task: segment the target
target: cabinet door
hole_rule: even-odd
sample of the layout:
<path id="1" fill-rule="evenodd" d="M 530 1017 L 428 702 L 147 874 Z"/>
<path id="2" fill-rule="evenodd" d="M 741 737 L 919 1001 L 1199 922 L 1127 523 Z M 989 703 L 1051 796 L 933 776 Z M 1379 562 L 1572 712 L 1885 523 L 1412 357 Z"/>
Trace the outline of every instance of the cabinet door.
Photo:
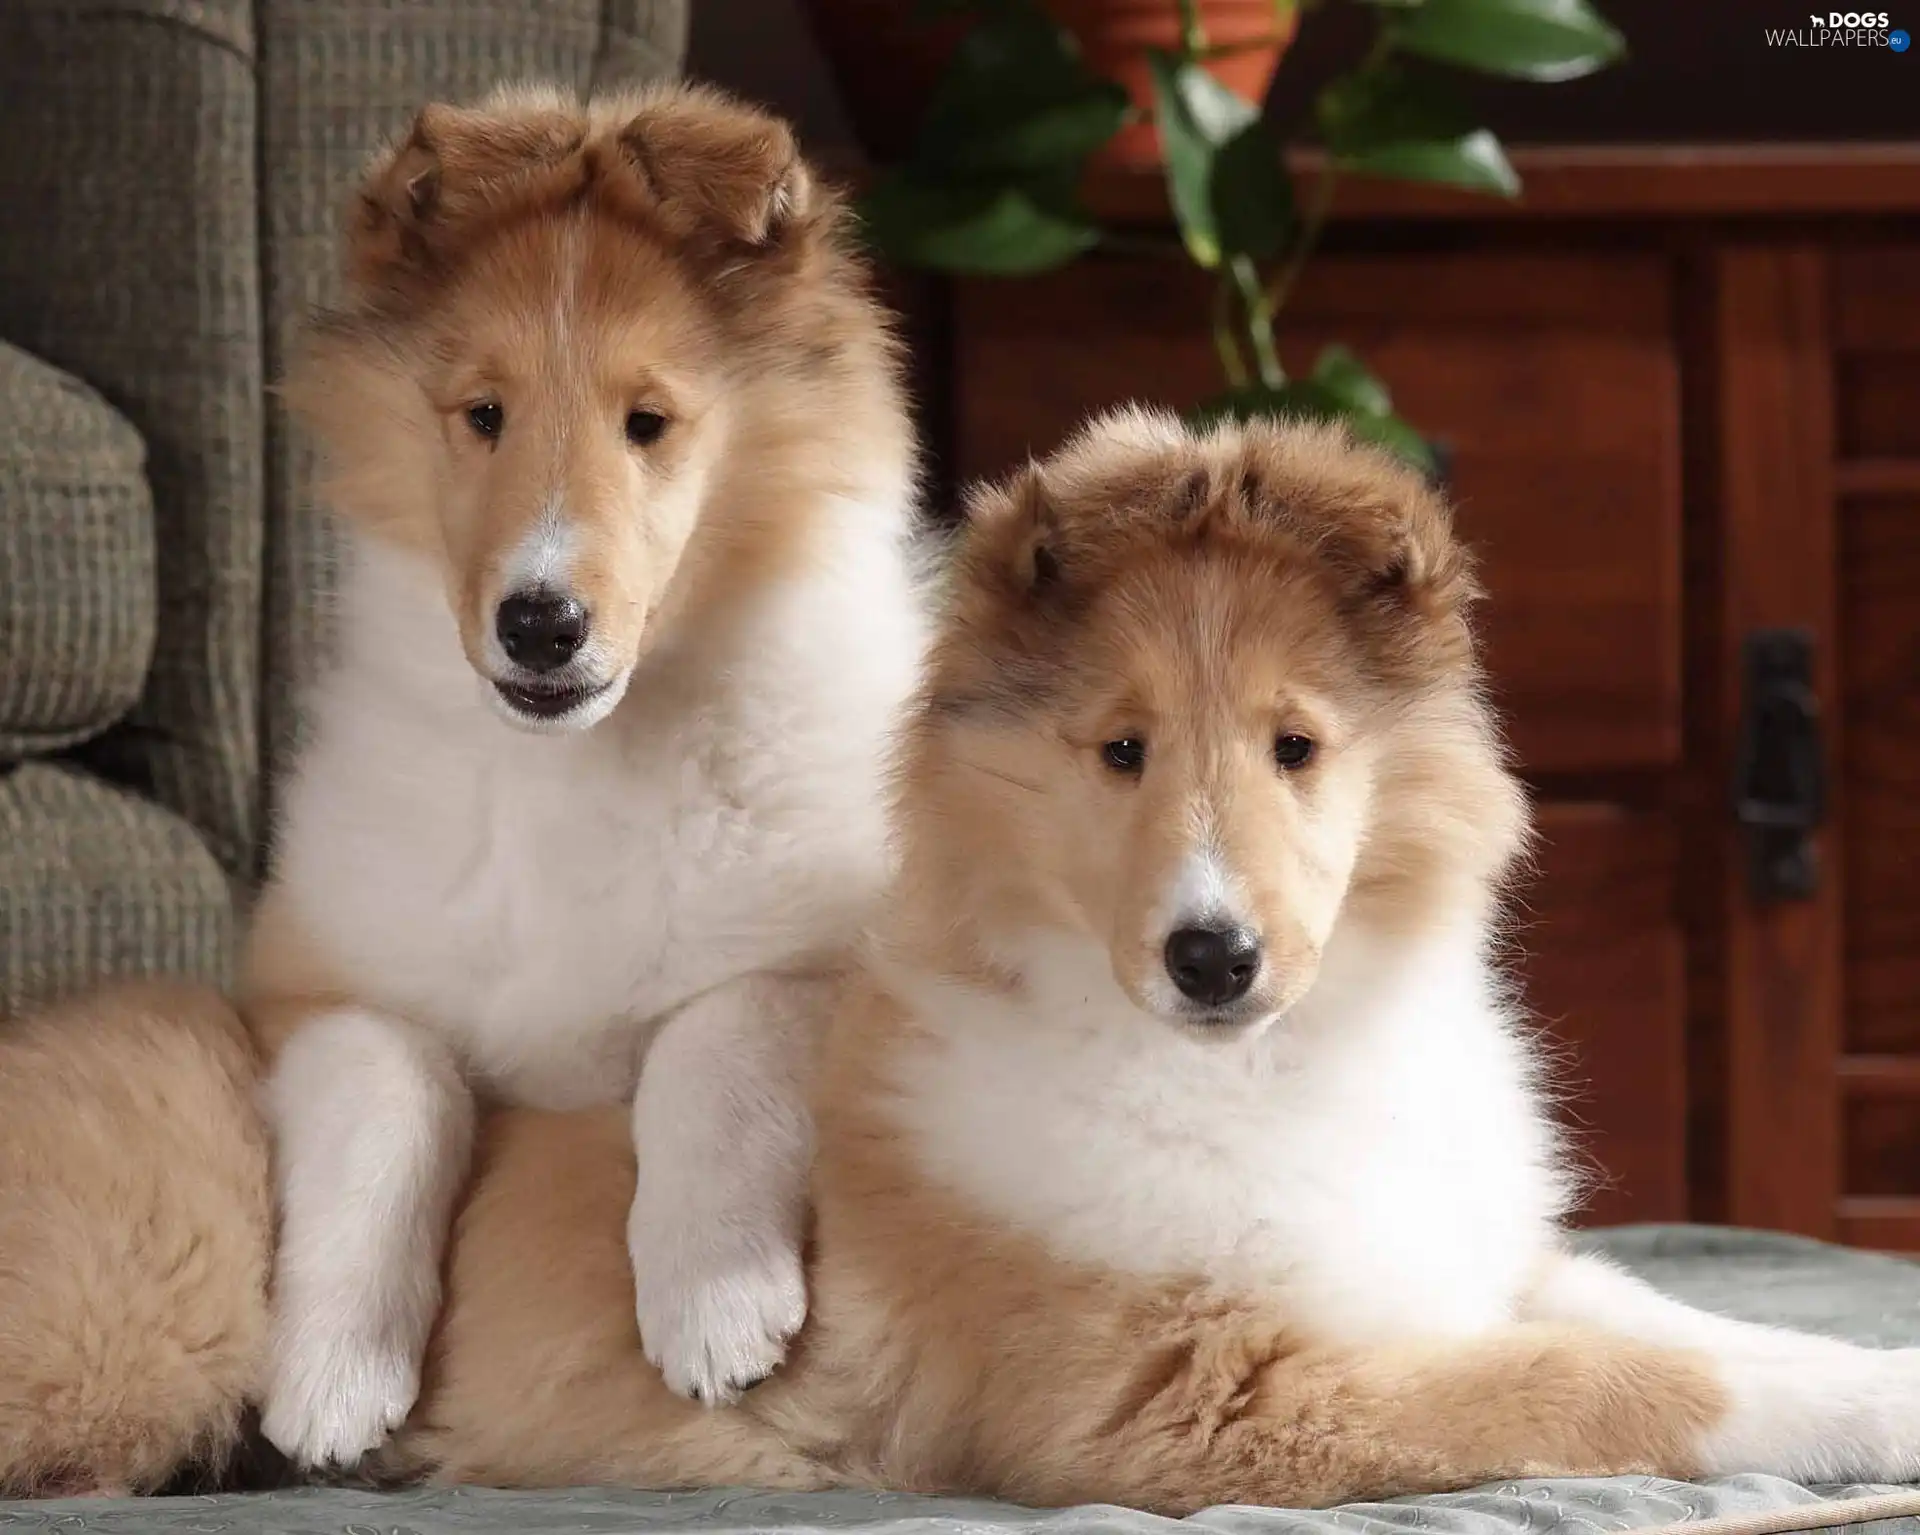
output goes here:
<path id="1" fill-rule="evenodd" d="M 1713 959 L 1702 971 L 1700 1030 L 1714 1037 L 1724 1109 L 1722 1174 L 1709 1211 L 1734 1223 L 1835 1236 L 1839 1147 L 1835 1070 L 1840 1039 L 1843 804 L 1829 795 L 1826 825 L 1805 841 L 1810 875 L 1796 887 L 1766 877 L 1754 854 L 1773 834 L 1735 825 L 1730 801 L 1775 799 L 1795 705 L 1789 692 L 1776 710 L 1749 676 L 1753 648 L 1770 635 L 1804 647 L 1807 666 L 1802 691 L 1818 715 L 1815 749 L 1828 757 L 1844 725 L 1839 708 L 1835 613 L 1832 386 L 1827 258 L 1818 251 L 1758 243 L 1712 252 L 1704 275 L 1702 374 L 1703 499 L 1698 597 L 1710 625 L 1700 633 L 1698 710 L 1713 739 L 1701 743 L 1705 757 L 1728 768 L 1705 809 L 1719 832 L 1706 843 L 1718 896 L 1702 893 Z"/>
<path id="2" fill-rule="evenodd" d="M 1868 247 L 1836 254 L 1827 271 L 1833 347 L 1839 733 L 1835 748 L 1841 788 L 1840 926 L 1841 1154 L 1839 1233 L 1851 1242 L 1920 1252 L 1920 313 L 1888 300 L 1920 286 L 1920 247 Z"/>
<path id="3" fill-rule="evenodd" d="M 1302 284 L 1281 345 L 1296 370 L 1333 338 L 1352 346 L 1389 384 L 1403 413 L 1447 448 L 1461 531 L 1478 552 L 1491 598 L 1481 617 L 1494 681 L 1522 766 L 1540 800 L 1540 872 L 1519 903 L 1516 929 L 1531 1001 L 1553 1043 L 1578 1144 L 1597 1171 L 1589 1214 L 1602 1221 L 1686 1216 L 1686 947 L 1678 912 L 1675 819 L 1682 762 L 1680 588 L 1680 403 L 1670 267 L 1662 256 L 1474 252 L 1436 255 L 1334 255 L 1317 262 Z M 954 452 L 962 475 L 995 475 L 1058 442 L 1086 412 L 1133 398 L 1186 409 L 1220 387 L 1206 323 L 1208 288 L 1185 271 L 1143 261 L 1104 260 L 1041 280 L 960 284 L 954 296 Z"/>

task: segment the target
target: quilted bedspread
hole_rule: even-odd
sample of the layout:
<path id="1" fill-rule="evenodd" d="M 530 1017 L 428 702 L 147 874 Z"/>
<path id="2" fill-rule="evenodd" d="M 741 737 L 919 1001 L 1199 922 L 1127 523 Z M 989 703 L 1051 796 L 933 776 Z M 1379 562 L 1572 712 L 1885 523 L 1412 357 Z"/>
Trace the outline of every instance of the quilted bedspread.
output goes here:
<path id="1" fill-rule="evenodd" d="M 1550 1479 L 1497 1484 L 1466 1492 L 1313 1511 L 1221 1506 L 1179 1522 L 1112 1507 L 1033 1510 L 985 1501 L 846 1494 L 779 1495 L 737 1490 L 659 1495 L 598 1488 L 522 1494 L 476 1489 L 387 1493 L 325 1488 L 226 1497 L 0 1503 L 0 1531 L 121 1532 L 160 1535 L 273 1532 L 289 1535 L 644 1535 L 773 1532 L 874 1535 L 1131 1535 L 1186 1529 L 1230 1535 L 1390 1535 L 1407 1530 L 1449 1535 L 1590 1535 L 1721 1516 L 1749 1514 L 1884 1490 L 1862 1486 L 1808 1488 L 1773 1477 L 1745 1475 L 1697 1485 L 1649 1478 Z M 1920 1265 L 1779 1235 L 1698 1227 L 1640 1227 L 1600 1233 L 1587 1240 L 1662 1288 L 1703 1308 L 1883 1345 L 1920 1345 Z M 1920 1535 L 1918 1516 L 1852 1526 L 1856 1530 Z"/>

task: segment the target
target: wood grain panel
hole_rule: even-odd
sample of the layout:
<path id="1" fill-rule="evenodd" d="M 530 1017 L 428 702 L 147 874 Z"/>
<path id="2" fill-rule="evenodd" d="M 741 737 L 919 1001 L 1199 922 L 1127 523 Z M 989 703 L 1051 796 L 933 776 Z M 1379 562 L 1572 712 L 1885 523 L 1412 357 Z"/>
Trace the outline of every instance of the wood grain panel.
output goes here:
<path id="1" fill-rule="evenodd" d="M 1920 1251 L 1920 1115 L 1920 1054 L 1843 1055 L 1838 1065 L 1842 1097 L 1843 1195 L 1840 1199 L 1839 1237 L 1846 1243 L 1894 1251 Z"/>
<path id="2" fill-rule="evenodd" d="M 1920 497 L 1920 457 L 1908 458 L 1860 458 L 1840 461 L 1835 470 L 1836 485 L 1844 496 L 1904 495 Z M 1914 399 L 1920 403 L 1920 387 L 1916 387 Z"/>
<path id="3" fill-rule="evenodd" d="M 1843 1118 L 1843 1186 L 1849 1198 L 1920 1198 L 1920 1104 L 1902 1096 L 1849 1093 Z"/>
<path id="4" fill-rule="evenodd" d="M 1686 1107 L 1684 942 L 1674 907 L 1673 837 L 1666 819 L 1596 803 L 1543 806 L 1539 874 L 1526 893 L 1519 933 L 1529 1002 L 1549 1038 L 1562 1050 L 1559 1080 L 1568 1093 L 1564 1112 L 1586 1161 L 1597 1164 L 1598 1179 L 1581 1218 L 1589 1224 L 1684 1219 L 1688 1214 L 1684 1124 Z"/>
<path id="5" fill-rule="evenodd" d="M 1920 288 L 1920 250 L 1910 243 L 1903 245 L 1879 244 L 1837 249 L 1832 257 L 1831 275 L 1834 345 L 1842 353 L 1920 352 L 1920 306 L 1913 301 Z M 1920 160 L 1920 146 L 1909 150 Z"/>
<path id="6" fill-rule="evenodd" d="M 1833 342 L 1837 355 L 1836 430 L 1841 453 L 1845 459 L 1878 461 L 1882 480 L 1906 470 L 1920 477 L 1920 308 L 1912 300 L 1920 288 L 1920 249 L 1907 245 L 1872 244 L 1837 250 L 1830 259 Z"/>
<path id="7" fill-rule="evenodd" d="M 1856 1197 L 1843 1199 L 1840 1204 L 1838 1240 L 1848 1245 L 1898 1253 L 1920 1253 L 1920 1198 L 1885 1198 Z"/>
<path id="8" fill-rule="evenodd" d="M 1282 348 L 1299 368 L 1330 338 L 1350 342 L 1392 386 L 1403 413 L 1449 448 L 1462 529 L 1480 552 L 1493 598 L 1485 617 L 1493 672 L 1525 766 L 1540 773 L 1667 766 L 1679 756 L 1679 417 L 1667 266 L 1658 258 L 1488 254 L 1426 257 L 1415 265 L 1383 257 L 1329 257 L 1304 282 Z M 1139 259 L 1090 262 L 1045 280 L 959 284 L 954 324 L 958 465 L 964 475 L 997 474 L 1056 443 L 1090 410 L 1135 398 L 1184 409 L 1219 389 L 1218 367 L 1207 339 L 1205 284 L 1183 270 Z"/>
<path id="9" fill-rule="evenodd" d="M 1920 146 L 1904 143 L 1749 144 L 1511 145 L 1508 153 L 1525 189 L 1521 199 L 1497 199 L 1436 185 L 1348 176 L 1340 182 L 1333 209 L 1334 219 L 1445 220 L 1476 224 L 1617 219 L 1890 212 L 1909 212 L 1920 205 Z M 1088 180 L 1088 205 L 1103 218 L 1159 224 L 1167 219 L 1165 178 L 1158 169 L 1101 168 Z M 1322 156 L 1306 150 L 1288 156 L 1296 176 L 1309 185 L 1322 169 Z"/>
<path id="10" fill-rule="evenodd" d="M 1829 743 L 1844 726 L 1838 686 L 1829 271 L 1818 250 L 1757 245 L 1721 249 L 1711 264 L 1711 363 L 1723 613 L 1718 648 L 1722 678 L 1741 677 L 1743 643 L 1756 628 L 1804 629 L 1814 645 L 1814 683 Z M 1736 1223 L 1831 1237 L 1838 1228 L 1840 1113 L 1836 1068 L 1841 1032 L 1841 928 L 1845 794 L 1829 795 L 1828 825 L 1819 838 L 1820 885 L 1810 899 L 1762 901 L 1749 889 L 1743 832 L 1728 822 L 1724 834 L 1721 954 L 1725 1028 L 1726 1216 Z M 1743 700 L 1735 686 L 1719 702 L 1723 762 L 1731 766 Z"/>
<path id="11" fill-rule="evenodd" d="M 1837 361 L 1837 420 L 1841 452 L 1851 459 L 1888 459 L 1911 463 L 1920 458 L 1920 349 L 1910 352 L 1880 352 L 1844 354 Z"/>
<path id="12" fill-rule="evenodd" d="M 1841 522 L 1842 667 L 1847 728 L 1839 755 L 1848 809 L 1845 962 L 1848 1047 L 1859 1052 L 1920 1052 L 1920 496 L 1849 501 Z M 1920 1123 L 1920 1100 L 1910 1108 Z"/>

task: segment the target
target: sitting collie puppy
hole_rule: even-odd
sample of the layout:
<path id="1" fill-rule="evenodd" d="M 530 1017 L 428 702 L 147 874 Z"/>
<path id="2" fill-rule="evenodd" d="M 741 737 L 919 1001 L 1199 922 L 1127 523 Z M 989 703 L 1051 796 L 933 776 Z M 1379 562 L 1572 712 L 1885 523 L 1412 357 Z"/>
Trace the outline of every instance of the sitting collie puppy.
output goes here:
<path id="1" fill-rule="evenodd" d="M 348 296 L 320 322 L 288 392 L 330 457 L 329 501 L 351 533 L 337 665 L 318 685 L 282 812 L 240 1001 L 271 1060 L 263 1098 L 274 1141 L 279 1224 L 263 1431 L 298 1463 L 353 1464 L 408 1413 L 438 1302 L 445 1230 L 468 1171 L 477 1096 L 545 1108 L 627 1104 L 645 1174 L 624 1227 L 638 1267 L 638 1332 L 673 1390 L 715 1404 L 770 1371 L 806 1312 L 801 1256 L 810 1143 L 803 1078 L 828 995 L 822 964 L 854 935 L 884 883 L 883 741 L 918 676 L 923 607 L 909 569 L 913 453 L 893 342 L 835 198 L 816 187 L 783 124 L 702 90 L 673 87 L 581 106 L 550 92 L 515 90 L 472 110 L 433 105 L 369 171 L 347 239 Z"/>
<path id="2" fill-rule="evenodd" d="M 1564 1245 L 1569 1185 L 1527 1037 L 1496 967 L 1500 890 L 1525 842 L 1527 815 L 1485 702 L 1467 612 L 1475 587 L 1442 505 L 1415 476 L 1323 427 L 1256 425 L 1191 436 L 1169 418 L 1113 416 L 974 506 L 896 779 L 901 868 L 872 948 L 838 1008 L 817 1083 L 811 1317 L 786 1365 L 730 1413 L 706 1415 L 670 1394 L 633 1345 L 629 1263 L 619 1235 L 634 1173 L 623 1125 L 606 1117 L 507 1113 L 487 1127 L 475 1190 L 457 1225 L 444 1312 L 418 1412 L 388 1453 L 442 1481 L 884 1487 L 1187 1511 L 1221 1501 L 1314 1506 L 1534 1474 L 1772 1472 L 1801 1479 L 1920 1476 L 1920 1351 L 1877 1352 L 1701 1314 Z"/>

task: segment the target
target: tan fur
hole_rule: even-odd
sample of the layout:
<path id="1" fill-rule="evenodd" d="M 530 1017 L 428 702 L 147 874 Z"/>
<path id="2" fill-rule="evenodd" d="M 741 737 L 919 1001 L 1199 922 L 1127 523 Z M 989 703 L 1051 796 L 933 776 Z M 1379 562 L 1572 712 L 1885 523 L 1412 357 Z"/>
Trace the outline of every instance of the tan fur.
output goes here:
<path id="1" fill-rule="evenodd" d="M 534 1487 L 635 1482 L 644 1485 L 749 1485 L 795 1489 L 831 1485 L 834 1479 L 744 1412 L 713 1412 L 672 1394 L 641 1354 L 633 1300 L 633 1267 L 623 1234 L 634 1187 L 633 1139 L 625 1114 L 608 1110 L 569 1115 L 509 1110 L 488 1117 L 478 1146 L 474 1190 L 455 1227 L 448 1283 L 464 1300 L 446 1311 L 429 1360 L 421 1407 L 397 1443 L 375 1454 L 388 1474 L 429 1470 L 439 1479 Z M 526 1363 L 537 1356 L 546 1362 L 530 1373 Z"/>
<path id="2" fill-rule="evenodd" d="M 621 1116 L 502 1113 L 487 1124 L 477 1185 L 460 1218 L 425 1396 L 387 1465 L 449 1481 L 891 1487 L 1007 1495 L 1033 1504 L 1100 1499 L 1177 1514 L 1218 1501 L 1313 1505 L 1534 1473 L 1691 1472 L 1690 1449 L 1725 1406 L 1701 1360 L 1571 1328 L 1530 1324 L 1452 1346 L 1336 1347 L 1306 1334 L 1262 1295 L 1074 1268 L 1000 1227 L 919 1170 L 899 1129 L 887 1063 L 925 1028 L 874 973 L 853 980 L 822 1067 L 812 1320 L 790 1362 L 736 1411 L 709 1413 L 672 1397 L 639 1352 L 623 1220 L 635 1173 Z M 1109 933 L 1123 969 L 1132 915 L 1101 887 L 1114 858 L 1155 858 L 1166 807 L 1098 796 L 1082 761 L 1117 705 L 1145 709 L 1192 779 L 1238 771 L 1225 744 L 1300 718 L 1330 734 L 1324 770 L 1414 795 L 1356 862 L 1348 895 L 1373 921 L 1419 923 L 1442 901 L 1491 902 L 1523 821 L 1480 707 L 1462 610 L 1470 588 L 1441 511 L 1409 477 L 1321 432 L 1264 430 L 1187 446 L 1138 425 L 1077 446 L 1056 467 L 982 500 L 957 566 L 953 618 L 903 759 L 900 808 L 908 867 L 885 941 L 904 963 L 978 976 L 994 963 L 975 941 L 986 919 L 1033 911 Z M 261 1340 L 267 1228 L 265 1158 L 246 1088 L 252 1065 L 233 1022 L 210 998 L 94 1002 L 8 1035 L 0 1072 L 0 1145 L 8 1149 L 0 1317 L 39 1316 L 5 1337 L 0 1367 L 0 1471 L 8 1481 L 138 1486 L 229 1437 Z M 1088 823 L 1024 849 L 1000 773 L 1064 774 L 1095 802 Z M 1281 858 L 1332 786 L 1305 784 L 1243 834 Z M 1262 900 L 1304 934 L 1292 957 L 1307 965 L 1320 898 L 1275 889 Z M 332 982 L 289 935 L 262 930 L 299 986 L 323 994 Z M 1406 761 L 1369 759 L 1358 744 L 1385 733 Z"/>
<path id="3" fill-rule="evenodd" d="M 1472 1343 L 1356 1348 L 1316 1341 L 1261 1295 L 1077 1269 L 999 1227 L 922 1172 L 901 1135 L 887 1063 L 923 1026 L 875 974 L 854 981 L 839 1015 L 820 1083 L 813 1313 L 797 1354 L 735 1414 L 706 1419 L 669 1397 L 633 1347 L 631 1281 L 619 1227 L 633 1176 L 616 1123 L 511 1115 L 493 1124 L 490 1160 L 460 1225 L 428 1387 L 400 1451 L 444 1480 L 518 1483 L 587 1478 L 654 1486 L 734 1480 L 996 1494 L 1038 1504 L 1109 1500 L 1174 1514 L 1224 1500 L 1307 1506 L 1533 1474 L 1688 1473 L 1698 1439 L 1726 1405 L 1703 1360 L 1569 1327 L 1519 1325 Z M 978 502 L 956 564 L 950 616 L 902 758 L 899 818 L 906 866 L 883 941 L 897 963 L 977 979 L 995 974 L 984 926 L 1044 920 L 1108 940 L 1122 982 L 1138 969 L 1143 918 L 1126 896 L 1168 854 L 1184 791 L 1207 786 L 1237 807 L 1230 832 L 1273 877 L 1256 897 L 1268 933 L 1285 933 L 1284 997 L 1305 988 L 1335 908 L 1391 929 L 1433 920 L 1452 902 L 1485 914 L 1524 837 L 1524 812 L 1482 705 L 1465 610 L 1474 590 L 1442 507 L 1411 475 L 1323 430 L 1254 428 L 1198 442 L 1145 418 L 1113 424 Z M 1352 794 L 1392 799 L 1348 872 L 1319 868 L 1310 828 Z M 1179 765 L 1162 790 L 1118 783 L 1095 764 L 1099 742 L 1138 729 Z M 1251 792 L 1276 729 L 1317 731 L 1323 752 L 1285 795 Z M 1063 824 L 1026 813 L 1022 787 L 1043 776 L 1080 794 L 1085 810 Z"/>
<path id="4" fill-rule="evenodd" d="M 240 969 L 242 978 L 236 998 L 263 1059 L 271 1061 L 302 1022 L 315 1015 L 352 1004 L 353 991 L 318 946 L 310 942 L 283 885 L 270 880 L 256 902 L 246 932 Z"/>
<path id="5" fill-rule="evenodd" d="M 541 1486 L 585 1482 L 660 1487 L 739 1484 L 798 1489 L 831 1485 L 997 1495 L 1040 1506 L 1107 1501 L 1176 1515 L 1220 1501 L 1312 1506 L 1537 1474 L 1689 1474 L 1689 1445 L 1722 1408 L 1714 1382 L 1690 1358 L 1565 1327 L 1527 1326 L 1467 1347 L 1356 1352 L 1316 1348 L 1257 1298 L 1191 1285 L 1151 1286 L 1063 1267 L 1033 1245 L 1005 1235 L 916 1175 L 886 1121 L 859 1108 L 881 1094 L 874 1066 L 909 1022 L 885 998 L 853 1002 L 837 1043 L 819 1163 L 814 1310 L 800 1352 L 738 1412 L 711 1416 L 671 1396 L 638 1354 L 620 1220 L 633 1186 L 630 1154 L 617 1119 L 508 1113 L 494 1120 L 481 1183 L 456 1232 L 448 1302 L 421 1406 L 388 1462 L 448 1482 Z"/>
<path id="6" fill-rule="evenodd" d="M 271 1216 L 266 1139 L 251 1100 L 257 1065 L 241 1022 L 218 996 L 202 988 L 155 983 L 118 988 L 41 1015 L 0 1025 L 0 1495 L 151 1490 L 187 1462 L 219 1463 L 239 1439 L 241 1407 L 254 1390 L 265 1335 Z"/>

